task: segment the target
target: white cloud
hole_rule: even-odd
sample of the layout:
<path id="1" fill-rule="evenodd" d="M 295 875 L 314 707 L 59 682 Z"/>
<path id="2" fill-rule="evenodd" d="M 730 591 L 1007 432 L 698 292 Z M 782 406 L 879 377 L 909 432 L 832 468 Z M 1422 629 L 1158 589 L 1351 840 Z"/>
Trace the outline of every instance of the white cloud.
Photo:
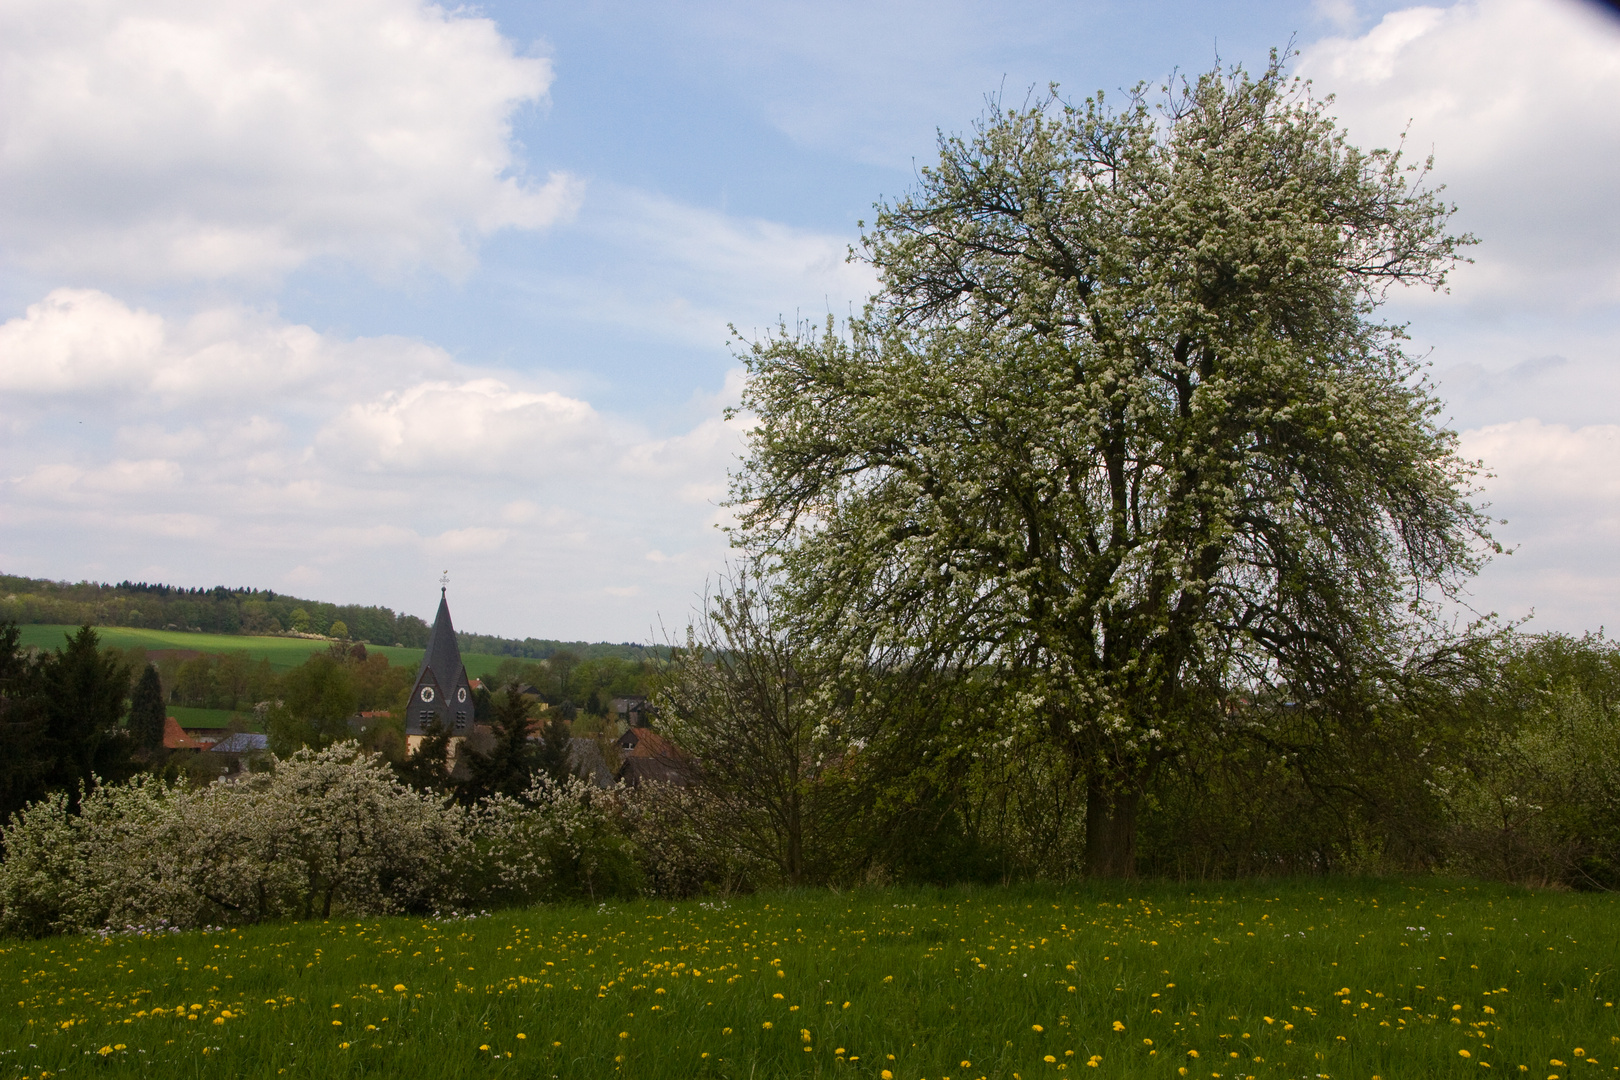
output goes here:
<path id="1" fill-rule="evenodd" d="M 0 6 L 0 230 L 9 258 L 46 272 L 145 280 L 271 278 L 317 257 L 353 261 L 384 271 L 425 263 L 451 272 L 468 267 L 476 238 L 501 228 L 541 228 L 568 214 L 580 195 L 576 181 L 557 173 L 541 181 L 518 171 L 509 132 L 514 109 L 543 101 L 554 75 L 546 59 L 517 56 L 491 20 L 415 0 L 247 0 L 215 5 L 159 0 L 134 6 L 94 0 L 13 0 Z"/>
<path id="2" fill-rule="evenodd" d="M 1492 502 L 1491 513 L 1508 521 L 1496 529 L 1497 538 L 1515 551 L 1494 561 L 1474 585 L 1474 591 L 1505 617 L 1516 618 L 1535 611 L 1530 630 L 1577 632 L 1615 623 L 1620 606 L 1620 572 L 1615 569 L 1613 554 L 1620 546 L 1620 424 L 1597 424 L 1575 427 L 1530 418 L 1462 432 L 1461 449 L 1465 455 L 1482 459 L 1495 476 L 1485 482 L 1484 496 Z"/>
<path id="3" fill-rule="evenodd" d="M 511 472 L 529 470 L 539 455 L 555 458 L 594 448 L 604 422 L 586 402 L 554 392 L 516 391 L 498 379 L 484 378 L 458 384 L 440 381 L 421 383 L 371 402 L 351 406 L 322 432 L 322 444 L 350 456 L 372 470 Z"/>
<path id="4" fill-rule="evenodd" d="M 777 319 L 823 318 L 829 310 L 841 317 L 859 308 L 876 289 L 877 277 L 870 266 L 845 260 L 852 237 L 726 214 L 631 189 L 601 183 L 571 229 L 584 241 L 581 266 L 546 275 L 540 301 L 560 316 L 614 326 L 616 333 L 716 348 L 727 343 L 730 323 L 746 333 L 775 325 Z"/>
<path id="5" fill-rule="evenodd" d="M 23 315 L 0 324 L 0 390 L 32 398 L 69 394 L 90 400 L 135 392 L 175 403 L 213 398 L 266 403 L 278 395 L 329 397 L 350 393 L 355 386 L 372 384 L 382 372 L 420 376 L 451 370 L 451 361 L 443 351 L 398 337 L 343 342 L 325 338 L 307 326 L 288 324 L 271 315 L 239 307 L 216 308 L 177 324 L 96 290 L 64 288 L 29 306 Z M 271 423 L 261 416 L 242 421 L 251 426 Z"/>
<path id="6" fill-rule="evenodd" d="M 677 623 L 725 553 L 725 538 L 712 528 L 742 427 L 705 419 L 683 433 L 655 438 L 640 425 L 516 372 L 473 368 L 428 345 L 403 339 L 341 339 L 261 313 L 227 307 L 172 321 L 100 292 L 61 290 L 0 327 L 0 429 L 13 431 L 0 445 L 0 566 L 13 573 L 99 575 L 114 580 L 166 565 L 186 584 L 226 582 L 315 589 L 322 598 L 387 604 L 430 615 L 434 579 L 448 565 L 457 577 L 459 625 L 492 632 L 640 638 L 662 613 Z"/>
<path id="7" fill-rule="evenodd" d="M 1437 176 L 1460 209 L 1454 223 L 1481 236 L 1476 265 L 1458 270 L 1453 285 L 1458 297 L 1497 309 L 1578 309 L 1620 302 L 1620 204 L 1613 179 L 1620 174 L 1620 24 L 1577 0 L 1467 0 L 1449 7 L 1414 7 L 1389 14 L 1359 38 L 1329 38 L 1304 49 L 1298 71 L 1314 80 L 1316 91 L 1337 94 L 1335 110 L 1360 146 L 1393 146 L 1410 122 L 1408 149 L 1418 161 L 1433 150 Z"/>

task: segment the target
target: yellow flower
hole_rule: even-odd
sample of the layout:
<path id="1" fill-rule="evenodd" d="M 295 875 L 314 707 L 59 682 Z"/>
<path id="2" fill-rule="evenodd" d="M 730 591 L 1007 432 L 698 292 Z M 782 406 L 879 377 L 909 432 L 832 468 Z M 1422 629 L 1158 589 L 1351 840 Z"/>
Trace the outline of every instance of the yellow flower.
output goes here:
<path id="1" fill-rule="evenodd" d="M 403 984 L 396 984 L 393 988 L 395 992 L 403 992 L 406 990 L 406 986 Z"/>
<path id="2" fill-rule="evenodd" d="M 892 983 L 893 979 L 893 975 L 885 976 L 883 983 Z"/>
<path id="3" fill-rule="evenodd" d="M 784 995 L 780 993 L 774 993 L 772 996 L 774 1000 L 783 1000 Z"/>
<path id="4" fill-rule="evenodd" d="M 1471 1054 L 1469 1050 L 1464 1049 L 1458 1051 L 1459 1056 L 1465 1058 L 1471 1058 Z"/>
<path id="5" fill-rule="evenodd" d="M 729 1035 L 732 1033 L 732 1029 L 729 1027 L 725 1027 L 722 1031 L 722 1035 Z"/>
<path id="6" fill-rule="evenodd" d="M 1120 1032 L 1125 1030 L 1125 1026 L 1122 1021 L 1117 1020 L 1113 1022 L 1113 1031 Z"/>
<path id="7" fill-rule="evenodd" d="M 517 1033 L 516 1038 L 519 1040 L 526 1040 L 526 1034 L 519 1032 L 521 1033 Z"/>
<path id="8" fill-rule="evenodd" d="M 1188 1050 L 1188 1056 L 1193 1058 L 1197 1058 L 1199 1056 L 1198 1051 L 1194 1050 Z"/>
<path id="9" fill-rule="evenodd" d="M 346 1049 L 350 1047 L 350 1042 L 344 1042 L 339 1044 L 339 1049 Z"/>
<path id="10" fill-rule="evenodd" d="M 621 1039 L 628 1039 L 628 1032 L 620 1032 L 618 1037 Z"/>
<path id="11" fill-rule="evenodd" d="M 332 1026 L 342 1026 L 343 1022 L 340 1020 L 332 1020 Z"/>
<path id="12" fill-rule="evenodd" d="M 1178 1074 L 1182 1076 L 1186 1076 L 1188 1071 L 1186 1067 L 1184 1066 L 1178 1068 Z"/>
<path id="13" fill-rule="evenodd" d="M 765 1021 L 762 1025 L 762 1029 L 768 1030 L 772 1029 L 773 1025 L 771 1021 Z"/>
<path id="14" fill-rule="evenodd" d="M 1041 1033 L 1044 1032 L 1044 1028 L 1038 1024 L 1032 1025 L 1032 1030 L 1037 1033 Z"/>
<path id="15" fill-rule="evenodd" d="M 490 1048 L 488 1044 L 482 1044 L 479 1048 L 480 1051 L 488 1051 Z"/>
<path id="16" fill-rule="evenodd" d="M 971 1061 L 967 1060 L 964 1060 L 960 1063 L 962 1068 L 971 1068 Z"/>
<path id="17" fill-rule="evenodd" d="M 882 1080 L 893 1080 L 893 1075 L 892 1071 L 885 1069 L 880 1074 Z"/>
<path id="18" fill-rule="evenodd" d="M 1153 1045 L 1153 1040 L 1150 1038 L 1144 1038 L 1143 1043 L 1149 1046 Z"/>
<path id="19" fill-rule="evenodd" d="M 1048 1063 L 1055 1063 L 1057 1059 L 1055 1056 L 1049 1054 L 1045 1055 L 1043 1060 Z"/>
<path id="20" fill-rule="evenodd" d="M 96 1052 L 101 1055 L 104 1056 L 110 1055 L 113 1051 L 112 1045 L 105 1045 Z"/>

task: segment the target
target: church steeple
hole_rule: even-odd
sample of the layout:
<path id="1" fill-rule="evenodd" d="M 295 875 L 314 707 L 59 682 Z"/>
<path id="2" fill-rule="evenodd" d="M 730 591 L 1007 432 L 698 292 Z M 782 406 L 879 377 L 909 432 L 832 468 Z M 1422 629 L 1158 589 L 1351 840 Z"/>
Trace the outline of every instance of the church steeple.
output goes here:
<path id="1" fill-rule="evenodd" d="M 441 599 L 425 650 L 421 667 L 412 690 L 406 721 L 406 734 L 423 734 L 436 717 L 454 735 L 464 735 L 472 730 L 474 707 L 471 688 L 461 656 L 447 601 L 447 578 L 441 578 Z"/>

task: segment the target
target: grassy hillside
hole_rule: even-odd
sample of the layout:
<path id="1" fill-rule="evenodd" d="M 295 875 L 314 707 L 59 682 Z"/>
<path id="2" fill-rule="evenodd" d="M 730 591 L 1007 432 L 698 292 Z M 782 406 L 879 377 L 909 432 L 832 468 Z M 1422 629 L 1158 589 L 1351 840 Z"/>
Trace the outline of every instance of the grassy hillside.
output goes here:
<path id="1" fill-rule="evenodd" d="M 329 644 L 323 640 L 274 636 L 256 636 L 198 633 L 106 626 L 99 626 L 95 629 L 103 644 L 124 649 L 139 647 L 151 651 L 170 649 L 194 650 L 203 653 L 246 652 L 253 660 L 266 659 L 279 671 L 301 665 L 312 653 L 325 651 Z M 19 627 L 22 644 L 54 649 L 62 645 L 66 636 L 76 632 L 76 626 L 25 624 Z M 385 655 L 392 664 L 415 667 L 421 663 L 423 649 L 388 646 L 367 646 L 368 651 Z M 464 653 L 463 658 L 470 677 L 479 678 L 492 673 L 505 658 L 486 654 Z"/>
<path id="2" fill-rule="evenodd" d="M 0 1015 L 0 1048 L 8 1075 L 288 1077 L 856 1077 L 877 1080 L 1102 1077 L 1593 1077 L 1619 1071 L 1614 896 L 1547 893 L 1430 879 L 1125 885 L 795 893 L 673 904 L 665 901 L 505 912 L 468 921 L 409 919 L 331 921 L 179 935 L 88 937 L 0 943 L 0 980 L 17 1004 Z"/>

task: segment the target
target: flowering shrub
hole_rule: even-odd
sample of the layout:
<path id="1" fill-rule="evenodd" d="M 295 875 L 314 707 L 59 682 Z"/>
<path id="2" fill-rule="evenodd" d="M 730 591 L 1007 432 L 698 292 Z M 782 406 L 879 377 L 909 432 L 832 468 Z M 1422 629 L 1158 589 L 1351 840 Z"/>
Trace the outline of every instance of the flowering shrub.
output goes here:
<path id="1" fill-rule="evenodd" d="M 481 906 L 525 905 L 548 900 L 628 895 L 636 893 L 640 880 L 635 846 L 624 834 L 620 824 L 626 797 L 622 789 L 604 791 L 571 776 L 559 785 L 541 773 L 518 799 L 498 794 L 485 799 L 466 813 L 466 844 L 458 853 L 456 874 L 463 902 Z"/>
<path id="2" fill-rule="evenodd" d="M 572 777 L 560 784 L 540 775 L 517 799 L 499 794 L 469 808 L 403 785 L 383 760 L 351 742 L 271 760 L 270 770 L 200 787 L 168 784 L 149 776 L 84 792 L 79 814 L 71 813 L 67 794 L 58 793 L 19 812 L 3 831 L 5 858 L 0 864 L 0 933 L 23 936 L 152 925 L 192 928 L 214 924 L 238 925 L 272 919 L 444 911 L 527 905 L 545 901 L 696 892 L 721 873 L 719 855 L 700 841 L 679 792 L 657 785 L 603 791 Z"/>
<path id="3" fill-rule="evenodd" d="M 327 916 L 335 910 L 373 914 L 429 909 L 449 895 L 455 854 L 467 844 L 459 808 L 401 785 L 385 763 L 348 742 L 317 753 L 307 749 L 273 762 L 273 770 L 197 789 L 146 778 L 98 787 L 83 795 L 80 815 L 70 815 L 66 795 L 52 795 L 17 814 L 3 832 L 6 858 L 0 865 L 0 931 L 30 935 L 159 922 L 182 926 L 254 922 L 269 918 Z"/>

